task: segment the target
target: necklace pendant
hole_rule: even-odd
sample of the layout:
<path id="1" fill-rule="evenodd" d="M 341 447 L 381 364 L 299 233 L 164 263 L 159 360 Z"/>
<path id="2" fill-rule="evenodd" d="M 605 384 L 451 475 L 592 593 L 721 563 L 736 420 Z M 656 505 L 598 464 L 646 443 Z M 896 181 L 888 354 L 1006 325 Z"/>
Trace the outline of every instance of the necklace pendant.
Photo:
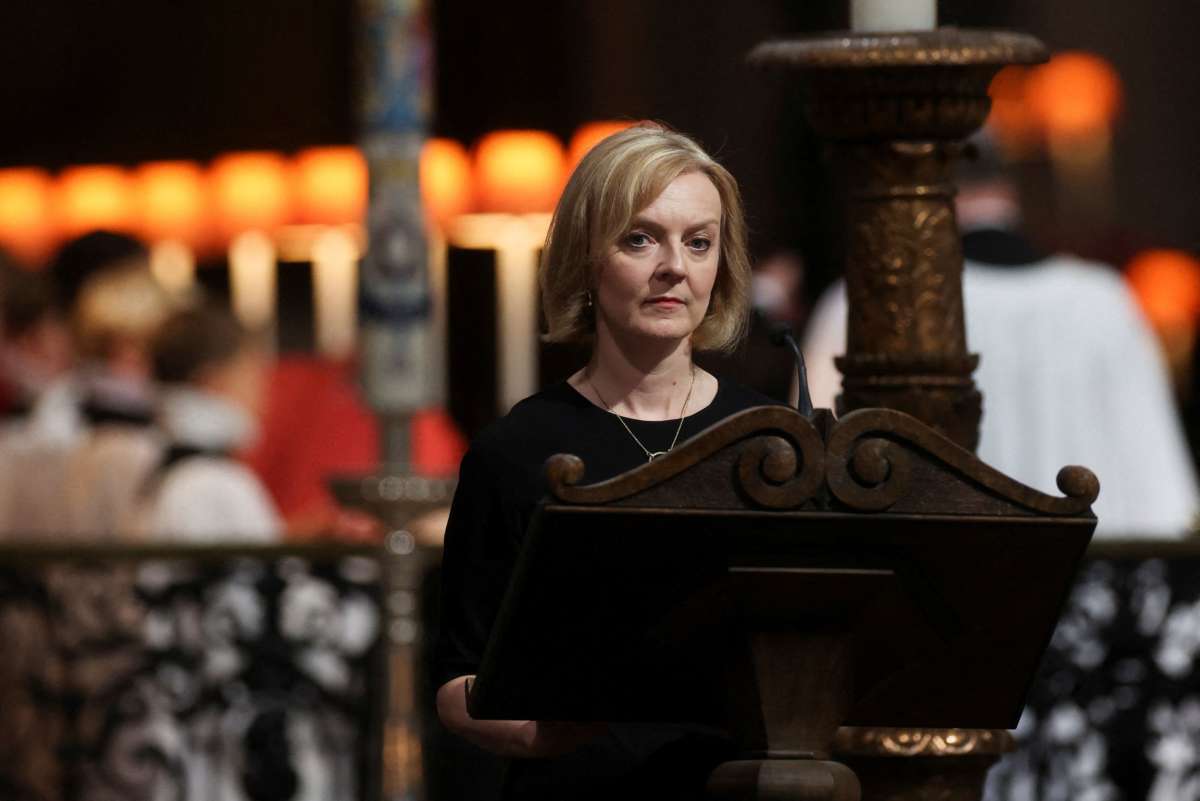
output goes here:
<path id="1" fill-rule="evenodd" d="M 666 455 L 668 453 L 666 451 L 648 452 L 648 462 L 653 462 L 655 459 Z"/>

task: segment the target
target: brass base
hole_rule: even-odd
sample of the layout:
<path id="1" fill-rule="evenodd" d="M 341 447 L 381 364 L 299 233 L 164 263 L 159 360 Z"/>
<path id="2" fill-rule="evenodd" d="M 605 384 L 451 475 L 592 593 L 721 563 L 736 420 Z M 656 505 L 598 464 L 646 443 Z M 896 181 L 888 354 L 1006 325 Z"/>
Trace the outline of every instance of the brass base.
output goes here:
<path id="1" fill-rule="evenodd" d="M 834 756 L 856 774 L 861 784 L 863 801 L 978 801 L 982 796 L 987 771 L 1006 753 L 1014 749 L 1014 739 L 1004 730 L 854 728 L 844 727 L 835 735 Z"/>
<path id="2" fill-rule="evenodd" d="M 860 787 L 858 779 L 849 768 L 836 762 L 813 760 L 779 760 L 745 760 L 724 763 L 716 768 L 708 780 L 706 796 L 711 801 L 794 801 L 799 798 L 808 801 L 860 801 Z"/>

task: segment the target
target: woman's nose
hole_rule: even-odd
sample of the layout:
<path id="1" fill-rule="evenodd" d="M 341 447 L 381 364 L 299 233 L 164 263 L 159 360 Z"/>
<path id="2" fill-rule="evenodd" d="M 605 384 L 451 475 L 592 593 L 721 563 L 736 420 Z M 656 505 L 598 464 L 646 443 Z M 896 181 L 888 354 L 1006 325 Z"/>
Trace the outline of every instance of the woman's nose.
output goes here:
<path id="1" fill-rule="evenodd" d="M 667 244 L 661 250 L 661 257 L 657 272 L 664 277 L 682 277 L 685 271 L 684 264 L 684 255 L 680 244 Z"/>

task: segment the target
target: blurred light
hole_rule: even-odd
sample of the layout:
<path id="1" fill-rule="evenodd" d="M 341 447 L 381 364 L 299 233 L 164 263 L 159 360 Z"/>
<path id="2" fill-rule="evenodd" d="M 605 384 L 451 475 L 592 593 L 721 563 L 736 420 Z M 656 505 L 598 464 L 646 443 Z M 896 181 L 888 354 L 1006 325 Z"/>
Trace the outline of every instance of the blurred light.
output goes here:
<path id="1" fill-rule="evenodd" d="M 171 239 L 194 245 L 201 243 L 205 239 L 207 218 L 206 187 L 203 173 L 198 164 L 185 161 L 145 163 L 135 170 L 137 226 L 140 233 L 151 241 Z"/>
<path id="2" fill-rule="evenodd" d="M 45 171 L 34 168 L 13 168 L 0 170 L 0 243 L 20 259 L 35 261 L 44 256 L 52 244 L 53 228 L 51 205 L 51 179 Z"/>
<path id="3" fill-rule="evenodd" d="M 293 224 L 283 226 L 276 230 L 273 237 L 279 262 L 311 262 L 313 253 L 316 242 L 331 226 L 314 224 Z M 362 224 L 347 224 L 336 227 L 351 237 L 360 253 L 366 249 L 366 231 Z"/>
<path id="4" fill-rule="evenodd" d="M 1037 141 L 1039 134 L 1039 122 L 1027 101 L 1027 89 L 1031 71 L 1027 66 L 1011 65 L 1000 70 L 990 83 L 989 94 L 992 104 L 987 123 L 1005 149 L 1011 151 L 1021 151 Z"/>
<path id="5" fill-rule="evenodd" d="M 1082 52 L 1065 52 L 1055 56 L 1046 64 L 1034 69 L 1028 80 L 1027 99 L 1031 109 L 1047 132 L 1052 136 L 1079 137 L 1105 132 L 1119 110 L 1121 101 L 1121 81 L 1115 69 L 1105 60 L 1095 55 Z"/>
<path id="6" fill-rule="evenodd" d="M 233 236 L 248 230 L 271 230 L 287 222 L 290 213 L 289 172 L 287 163 L 281 155 L 269 152 L 243 152 L 224 155 L 214 161 L 210 173 L 215 211 L 222 231 L 227 236 Z"/>
<path id="7" fill-rule="evenodd" d="M 328 357 L 339 359 L 351 356 L 355 347 L 357 326 L 358 272 L 359 248 L 352 234 L 341 228 L 331 227 L 324 229 L 314 243 L 312 255 L 313 295 L 315 313 L 316 341 L 318 351 Z"/>
<path id="8" fill-rule="evenodd" d="M 633 126 L 634 122 L 612 121 L 594 121 L 583 124 L 574 132 L 569 145 L 569 154 L 568 158 L 569 170 L 573 170 L 591 148 L 607 137 Z"/>
<path id="9" fill-rule="evenodd" d="M 150 252 L 150 265 L 151 271 L 157 281 L 168 293 L 177 298 L 186 298 L 195 286 L 195 257 L 193 252 L 184 241 L 169 238 L 157 240 L 152 246 Z"/>
<path id="10" fill-rule="evenodd" d="M 452 218 L 471 211 L 472 199 L 471 164 L 466 149 L 457 141 L 441 138 L 430 138 L 424 143 L 420 157 L 419 177 L 423 204 L 430 221 L 444 231 Z"/>
<path id="11" fill-rule="evenodd" d="M 231 297 L 234 311 L 243 325 L 253 329 L 260 329 L 269 325 L 274 319 L 276 300 L 276 265 L 274 244 L 267 235 L 257 230 L 239 234 L 230 245 L 229 261 Z"/>
<path id="12" fill-rule="evenodd" d="M 481 207 L 484 211 L 515 213 L 547 212 L 552 210 L 557 201 L 564 179 L 565 155 L 561 143 L 549 133 L 538 131 L 513 131 L 495 131 L 484 136 L 477 144 L 475 155 L 475 184 Z"/>
<path id="13" fill-rule="evenodd" d="M 303 222 L 336 225 L 362 222 L 365 218 L 368 194 L 368 169 L 362 153 L 354 146 L 311 148 L 296 155 L 294 163 L 296 171 L 296 199 Z"/>
<path id="14" fill-rule="evenodd" d="M 134 199 L 133 182 L 126 171 L 116 166 L 90 165 L 68 168 L 60 174 L 57 181 L 55 204 L 58 222 L 66 235 L 74 236 L 96 229 L 127 231 L 133 230 L 136 210 Z"/>
<path id="15" fill-rule="evenodd" d="M 452 417 L 440 408 L 416 410 L 411 419 L 412 464 L 415 472 L 422 475 L 455 476 L 467 446 L 464 436 L 458 429 Z"/>
<path id="16" fill-rule="evenodd" d="M 1184 251 L 1160 249 L 1146 251 L 1134 257 L 1126 267 L 1125 276 L 1138 299 L 1145 314 L 1156 328 L 1193 327 L 1200 312 L 1200 260 Z"/>

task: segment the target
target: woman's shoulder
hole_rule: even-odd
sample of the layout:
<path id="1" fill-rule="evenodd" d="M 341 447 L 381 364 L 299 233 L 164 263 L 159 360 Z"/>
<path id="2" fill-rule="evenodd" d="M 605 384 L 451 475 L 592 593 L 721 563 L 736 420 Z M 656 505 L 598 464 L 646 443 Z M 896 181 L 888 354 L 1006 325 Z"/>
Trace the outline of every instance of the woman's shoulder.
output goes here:
<path id="1" fill-rule="evenodd" d="M 785 402 L 762 393 L 757 390 L 722 376 L 717 376 L 719 383 L 719 389 L 717 395 L 714 399 L 714 405 L 721 414 L 725 416 L 750 408 L 765 406 L 787 406 Z"/>
<path id="2" fill-rule="evenodd" d="M 529 458 L 540 458 L 547 444 L 561 442 L 564 435 L 577 425 L 581 415 L 587 412 L 588 402 L 564 381 L 552 385 L 519 402 L 506 414 L 485 427 L 471 442 L 467 456 L 473 460 L 486 462 L 491 467 L 524 462 Z"/>

